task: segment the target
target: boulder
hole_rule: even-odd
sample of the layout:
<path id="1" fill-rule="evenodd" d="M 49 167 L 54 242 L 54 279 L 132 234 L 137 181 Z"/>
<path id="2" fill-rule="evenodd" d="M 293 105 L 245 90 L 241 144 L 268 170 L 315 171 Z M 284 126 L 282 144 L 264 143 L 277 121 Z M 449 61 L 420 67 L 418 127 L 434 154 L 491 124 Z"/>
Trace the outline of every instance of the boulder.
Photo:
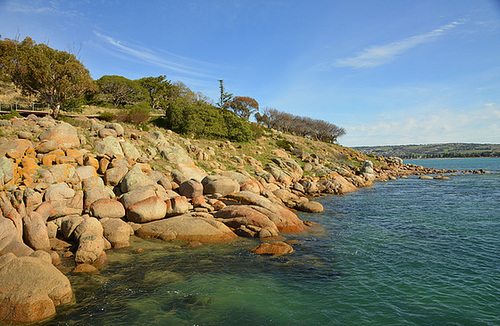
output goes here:
<path id="1" fill-rule="evenodd" d="M 182 215 L 165 219 L 144 224 L 144 225 L 135 232 L 137 236 L 145 238 L 155 238 L 167 241 L 177 240 L 191 242 L 191 241 L 210 242 L 228 242 L 238 236 L 222 223 L 213 219 L 202 218 L 188 214 Z"/>
<path id="2" fill-rule="evenodd" d="M 190 198 L 201 196 L 203 195 L 204 190 L 204 186 L 199 182 L 193 179 L 191 179 L 180 184 L 178 191 L 181 196 L 184 196 Z"/>
<path id="3" fill-rule="evenodd" d="M 121 248 L 130 246 L 130 239 L 131 227 L 127 223 L 120 219 L 106 219 L 101 221 L 103 228 L 103 234 L 106 239 L 112 244 L 113 248 Z"/>
<path id="4" fill-rule="evenodd" d="M 121 143 L 122 149 L 124 154 L 126 158 L 133 160 L 137 160 L 141 155 L 139 151 L 134 145 L 127 141 Z"/>
<path id="5" fill-rule="evenodd" d="M 110 193 L 102 187 L 97 187 L 86 190 L 84 194 L 84 211 L 88 211 L 89 210 L 91 205 L 96 201 L 102 199 L 110 199 L 111 197 Z"/>
<path id="6" fill-rule="evenodd" d="M 95 149 L 98 153 L 108 155 L 110 156 L 119 155 L 123 156 L 124 154 L 121 146 L 117 138 L 115 137 L 109 136 L 102 139 L 102 140 L 95 143 Z"/>
<path id="7" fill-rule="evenodd" d="M 98 130 L 97 134 L 99 138 L 113 137 L 117 137 L 117 134 L 115 130 L 113 129 L 103 128 L 99 130 Z"/>
<path id="8" fill-rule="evenodd" d="M 128 192 L 120 196 L 119 200 L 120 200 L 126 209 L 127 209 L 134 204 L 141 201 L 151 197 L 156 196 L 156 193 L 154 187 L 148 186 L 150 187 L 141 187 L 134 190 Z"/>
<path id="9" fill-rule="evenodd" d="M 123 205 L 120 201 L 113 199 L 99 199 L 91 204 L 89 210 L 91 215 L 95 217 L 100 219 L 105 218 L 121 218 L 125 216 L 125 209 Z"/>
<path id="10" fill-rule="evenodd" d="M 55 182 L 67 182 L 70 180 L 74 179 L 76 175 L 76 171 L 75 167 L 70 164 L 57 164 L 59 165 L 50 166 L 49 171 L 54 179 Z"/>
<path id="11" fill-rule="evenodd" d="M 84 221 L 84 218 L 80 216 L 75 215 L 73 216 L 68 216 L 64 218 L 61 222 L 61 232 L 64 239 L 69 240 L 73 239 L 74 232 L 78 225 Z"/>
<path id="12" fill-rule="evenodd" d="M 115 131 L 118 137 L 122 137 L 124 134 L 124 128 L 118 123 L 109 123 L 105 125 L 106 130 L 107 129 L 111 129 Z"/>
<path id="13" fill-rule="evenodd" d="M 116 166 L 118 167 L 111 168 L 106 170 L 104 174 L 104 180 L 106 185 L 115 186 L 119 184 L 122 180 L 129 170 L 127 167 L 121 166 Z"/>
<path id="14" fill-rule="evenodd" d="M 312 213 L 319 213 L 324 211 L 323 205 L 321 203 L 314 201 L 306 201 L 298 204 L 295 208 L 300 211 Z"/>
<path id="15" fill-rule="evenodd" d="M 294 250 L 292 246 L 284 242 L 276 241 L 278 242 L 267 243 L 263 243 L 260 245 L 252 249 L 251 251 L 256 254 L 263 255 L 283 255 L 290 254 L 294 252 Z"/>
<path id="16" fill-rule="evenodd" d="M 67 123 L 64 122 L 46 131 L 39 136 L 40 141 L 51 140 L 57 143 L 59 148 L 74 148 L 80 146 L 80 141 L 77 132 L 76 128 Z"/>
<path id="17" fill-rule="evenodd" d="M 44 194 L 44 200 L 47 201 L 61 201 L 73 198 L 75 196 L 75 192 L 73 189 L 69 187 L 67 183 L 63 182 L 58 183 L 54 184 L 48 186 Z"/>
<path id="18" fill-rule="evenodd" d="M 30 247 L 25 244 L 24 243 L 20 234 L 14 224 L 12 220 L 6 218 L 0 217 L 0 256 L 5 255 L 9 253 L 13 253 L 17 256 L 26 256 L 30 255 L 34 251 Z"/>
<path id="19" fill-rule="evenodd" d="M 54 140 L 44 140 L 46 141 L 42 141 L 35 147 L 35 151 L 40 154 L 46 154 L 55 150 L 58 148 L 58 143 Z"/>
<path id="20" fill-rule="evenodd" d="M 142 172 L 139 166 L 135 165 L 124 177 L 120 185 L 120 188 L 123 194 L 124 193 L 131 191 L 138 188 L 156 184 L 151 178 Z"/>
<path id="21" fill-rule="evenodd" d="M 96 168 L 92 166 L 80 166 L 75 169 L 76 176 L 77 175 L 79 178 L 79 180 L 83 180 L 82 181 L 89 178 L 94 178 L 98 176 L 97 173 Z"/>
<path id="22" fill-rule="evenodd" d="M 194 165 L 193 161 L 188 154 L 183 148 L 176 144 L 170 145 L 164 141 L 159 143 L 160 147 L 158 147 L 161 156 L 170 163 L 175 164 L 179 164 L 184 163 L 190 165 Z"/>
<path id="23" fill-rule="evenodd" d="M 192 163 L 179 163 L 176 165 L 176 169 L 185 176 L 189 179 L 193 179 L 199 182 L 201 182 L 207 175 L 207 173 L 202 169 L 198 167 Z"/>
<path id="24" fill-rule="evenodd" d="M 240 189 L 240 185 L 238 181 L 229 178 L 224 176 L 215 175 L 206 177 L 202 180 L 203 188 L 203 192 L 206 194 L 212 194 L 216 193 L 220 194 L 224 196 L 228 194 L 238 192 Z"/>
<path id="25" fill-rule="evenodd" d="M 153 196 L 129 206 L 127 210 L 127 220 L 138 223 L 143 223 L 152 221 L 164 218 L 167 212 L 167 204 L 160 198 L 156 196 Z"/>
<path id="26" fill-rule="evenodd" d="M 102 255 L 104 251 L 103 228 L 100 222 L 94 218 L 86 218 L 75 228 L 74 237 L 78 242 L 78 248 L 75 257 L 75 262 L 80 263 L 87 263 L 92 264 Z"/>
<path id="27" fill-rule="evenodd" d="M 6 183 L 12 180 L 14 176 L 14 164 L 11 159 L 10 159 L 6 157 L 0 157 L 0 175 L 3 176 L 3 183 Z"/>
<path id="28" fill-rule="evenodd" d="M 22 158 L 29 150 L 33 151 L 33 146 L 31 141 L 23 139 L 12 139 L 0 138 L 0 158 L 5 156 L 9 158 L 18 159 Z"/>
<path id="29" fill-rule="evenodd" d="M 248 205 L 230 205 L 232 206 L 227 206 L 217 211 L 214 216 L 220 221 L 226 225 L 234 229 L 237 229 L 243 225 L 248 227 L 249 226 L 255 226 L 261 228 L 269 228 L 274 229 L 277 234 L 278 229 L 274 223 L 267 216 L 253 208 L 252 206 Z"/>
<path id="30" fill-rule="evenodd" d="M 44 221 L 42 217 L 38 212 L 31 212 L 23 218 L 23 222 L 24 230 L 23 235 L 25 243 L 35 250 L 50 250 L 50 245 L 49 238 L 47 228 Z"/>
<path id="31" fill-rule="evenodd" d="M 57 268 L 36 257 L 16 257 L 13 253 L 0 257 L 0 320 L 9 323 L 30 323 L 39 321 L 54 316 L 56 312 L 55 307 L 59 305 L 71 302 L 73 299 L 73 292 L 68 278 L 61 273 Z"/>
<path id="32" fill-rule="evenodd" d="M 192 210 L 192 205 L 188 202 L 187 198 L 183 196 L 177 196 L 175 197 L 170 199 L 166 201 L 165 202 L 167 206 L 166 216 L 170 216 L 181 215 L 187 213 L 191 208 Z"/>
<path id="33" fill-rule="evenodd" d="M 268 217 L 277 227 L 280 232 L 300 232 L 305 230 L 305 227 L 302 221 L 289 209 L 273 202 L 266 198 L 257 194 L 245 191 L 244 191 L 226 196 L 240 203 L 254 205 L 253 209 L 257 210 Z"/>

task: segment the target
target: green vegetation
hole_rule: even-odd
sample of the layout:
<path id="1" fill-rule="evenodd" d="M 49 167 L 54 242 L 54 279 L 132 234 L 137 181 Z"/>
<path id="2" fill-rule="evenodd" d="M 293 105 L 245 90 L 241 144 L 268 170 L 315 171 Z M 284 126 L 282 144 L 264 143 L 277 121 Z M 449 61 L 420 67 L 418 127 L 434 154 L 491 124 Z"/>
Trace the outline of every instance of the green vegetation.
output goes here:
<path id="1" fill-rule="evenodd" d="M 449 158 L 472 157 L 500 157 L 500 144 L 488 144 L 466 143 L 448 143 L 446 144 L 412 145 L 381 146 L 353 147 L 355 149 L 367 154 L 390 157 L 391 156 L 396 156 L 405 159 L 428 158 Z"/>
<path id="2" fill-rule="evenodd" d="M 22 42 L 8 39 L 0 40 L 0 74 L 3 80 L 8 78 L 26 94 L 38 96 L 50 106 L 53 117 L 57 117 L 61 106 L 66 100 L 76 97 L 82 96 L 85 92 L 95 90 L 95 84 L 90 76 L 89 72 L 79 60 L 72 54 L 62 51 L 55 50 L 44 44 L 36 44 L 31 38 L 27 37 Z"/>
<path id="3" fill-rule="evenodd" d="M 132 80 L 122 76 L 110 75 L 103 76 L 96 81 L 92 80 L 88 71 L 75 55 L 63 51 L 55 50 L 44 44 L 37 44 L 29 36 L 21 42 L 8 39 L 0 40 L 0 76 L 2 95 L 9 85 L 15 85 L 24 95 L 31 96 L 23 101 L 29 103 L 38 102 L 50 106 L 53 117 L 57 117 L 60 109 L 73 113 L 82 112 L 85 107 L 99 108 L 99 119 L 110 122 L 114 121 L 130 123 L 144 130 L 152 115 L 163 115 L 152 120 L 156 125 L 165 127 L 182 135 L 197 138 L 228 140 L 236 142 L 247 142 L 263 136 L 265 127 L 271 127 L 284 132 L 332 143 L 345 133 L 344 129 L 321 120 L 299 117 L 272 109 L 265 109 L 263 115 L 259 114 L 259 103 L 253 98 L 246 96 L 235 96 L 224 89 L 223 80 L 219 80 L 220 84 L 220 98 L 217 104 L 201 93 L 195 93 L 181 82 L 172 83 L 165 75 L 145 77 L 136 80 Z M 9 102 L 18 104 L 18 92 L 9 89 Z M 281 142 L 282 147 L 289 150 L 292 145 Z M 253 114 L 256 118 L 257 124 L 248 121 Z"/>

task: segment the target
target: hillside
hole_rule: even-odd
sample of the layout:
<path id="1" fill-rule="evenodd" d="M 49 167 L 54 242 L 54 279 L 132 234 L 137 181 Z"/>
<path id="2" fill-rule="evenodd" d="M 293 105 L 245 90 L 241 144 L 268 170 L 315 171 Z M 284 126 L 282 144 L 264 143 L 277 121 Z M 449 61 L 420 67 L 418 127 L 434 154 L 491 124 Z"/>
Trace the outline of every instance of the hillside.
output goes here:
<path id="1" fill-rule="evenodd" d="M 447 143 L 443 144 L 413 145 L 376 146 L 352 147 L 355 149 L 363 153 L 367 154 L 391 157 L 399 157 L 404 159 L 421 158 L 448 158 L 471 157 L 500 157 L 500 144 L 461 143 Z"/>

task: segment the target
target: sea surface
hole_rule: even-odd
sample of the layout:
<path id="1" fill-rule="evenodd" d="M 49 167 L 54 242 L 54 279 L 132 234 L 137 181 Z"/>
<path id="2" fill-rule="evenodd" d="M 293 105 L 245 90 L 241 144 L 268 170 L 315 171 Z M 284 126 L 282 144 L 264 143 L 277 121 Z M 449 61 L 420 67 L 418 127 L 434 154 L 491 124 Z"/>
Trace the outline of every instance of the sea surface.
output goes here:
<path id="1" fill-rule="evenodd" d="M 76 303 L 58 310 L 59 315 L 44 325 L 447 325 L 500 325 L 500 158 L 417 160 L 405 161 L 430 167 L 461 170 L 484 169 L 493 172 L 489 174 L 472 174 L 451 176 L 451 180 L 420 180 L 416 177 L 385 182 L 342 196 L 329 196 L 318 199 L 326 208 L 323 214 L 299 214 L 300 218 L 318 223 L 312 232 L 286 235 L 296 250 L 292 255 L 274 258 L 254 255 L 249 250 L 260 243 L 258 239 L 239 239 L 231 244 L 207 246 L 195 249 L 181 249 L 170 243 L 134 239 L 132 247 L 108 252 L 109 263 L 99 274 L 84 276 L 69 276 L 74 287 Z M 137 248 L 145 249 L 143 253 L 132 253 Z"/>

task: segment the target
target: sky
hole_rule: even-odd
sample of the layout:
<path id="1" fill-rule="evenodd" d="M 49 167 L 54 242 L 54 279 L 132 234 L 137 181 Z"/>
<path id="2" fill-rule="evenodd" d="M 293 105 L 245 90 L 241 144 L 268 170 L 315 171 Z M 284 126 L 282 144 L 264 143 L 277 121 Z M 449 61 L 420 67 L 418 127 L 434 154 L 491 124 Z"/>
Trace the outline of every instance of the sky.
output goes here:
<path id="1" fill-rule="evenodd" d="M 235 95 L 256 98 L 261 108 L 269 107 L 293 114 L 327 121 L 346 129 L 347 134 L 339 139 L 339 143 L 346 146 L 421 144 L 459 142 L 500 143 L 500 0 L 301 0 L 78 0 L 0 0 L 0 35 L 4 38 L 31 38 L 54 48 L 75 53 L 95 79 L 108 75 L 120 75 L 132 79 L 163 75 L 173 82 L 181 81 L 194 91 L 201 92 L 216 102 L 219 96 L 219 79 L 223 79 L 225 90 Z"/>

